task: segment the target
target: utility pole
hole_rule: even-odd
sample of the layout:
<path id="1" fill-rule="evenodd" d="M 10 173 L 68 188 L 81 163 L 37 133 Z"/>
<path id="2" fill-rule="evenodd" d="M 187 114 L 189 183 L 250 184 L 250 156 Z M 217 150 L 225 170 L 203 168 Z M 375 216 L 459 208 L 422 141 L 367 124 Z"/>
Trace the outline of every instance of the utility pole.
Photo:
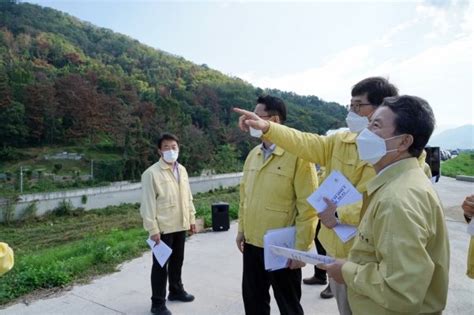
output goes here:
<path id="1" fill-rule="evenodd" d="M 94 178 L 93 169 L 93 161 L 91 158 L 91 172 L 90 170 L 91 176 L 91 180 L 95 179 Z"/>
<path id="2" fill-rule="evenodd" d="M 24 167 L 20 166 L 20 192 L 22 195 L 23 191 L 23 168 Z"/>

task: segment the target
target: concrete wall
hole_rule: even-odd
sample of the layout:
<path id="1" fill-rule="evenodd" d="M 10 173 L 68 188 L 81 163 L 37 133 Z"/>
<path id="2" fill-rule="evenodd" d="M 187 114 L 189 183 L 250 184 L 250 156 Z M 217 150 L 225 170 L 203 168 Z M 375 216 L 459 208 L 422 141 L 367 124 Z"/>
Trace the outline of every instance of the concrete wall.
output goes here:
<path id="1" fill-rule="evenodd" d="M 141 196 L 141 183 L 118 182 L 108 186 L 74 190 L 57 192 L 30 194 L 21 195 L 19 200 L 15 206 L 15 214 L 14 218 L 19 218 L 27 206 L 33 202 L 36 202 L 37 210 L 37 215 L 40 216 L 54 209 L 63 200 L 67 200 L 71 202 L 74 207 L 81 207 L 87 210 L 105 207 L 111 205 L 118 205 L 122 203 L 139 203 Z M 217 175 L 194 177 L 189 178 L 191 187 L 193 194 L 200 192 L 207 192 L 212 189 L 230 187 L 238 185 L 243 173 L 230 173 Z M 87 197 L 87 203 L 82 203 L 83 195 Z M 0 202 L 0 208 L 3 208 L 1 201 Z M 3 220 L 3 216 L 0 216 L 0 220 Z"/>

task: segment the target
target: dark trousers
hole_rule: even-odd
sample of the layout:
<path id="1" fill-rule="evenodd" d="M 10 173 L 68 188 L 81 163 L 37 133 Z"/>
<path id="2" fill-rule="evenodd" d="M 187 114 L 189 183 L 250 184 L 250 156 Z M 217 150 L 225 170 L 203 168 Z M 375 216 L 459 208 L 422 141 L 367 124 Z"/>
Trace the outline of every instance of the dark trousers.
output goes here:
<path id="1" fill-rule="evenodd" d="M 186 234 L 186 231 L 182 231 L 178 232 L 166 234 L 161 234 L 161 241 L 163 241 L 172 249 L 172 253 L 169 259 L 165 265 L 161 267 L 153 254 L 153 262 L 151 276 L 152 295 L 151 299 L 153 305 L 164 305 L 166 298 L 166 285 L 169 276 L 169 292 L 172 294 L 179 293 L 184 290 L 181 278 L 181 273 L 184 256 L 184 250 Z"/>
<path id="2" fill-rule="evenodd" d="M 286 315 L 304 314 L 300 301 L 301 297 L 301 269 L 292 270 L 288 268 L 270 272 L 266 271 L 264 265 L 264 249 L 245 243 L 243 257 L 243 274 L 242 289 L 245 312 L 246 315 L 270 315 L 270 298 L 269 289 L 271 284 L 275 298 L 281 314 Z"/>
<path id="3" fill-rule="evenodd" d="M 318 254 L 322 255 L 326 255 L 326 251 L 320 242 L 318 238 L 318 235 L 321 228 L 321 221 L 319 220 L 317 225 L 315 237 L 314 242 L 315 240 L 316 247 Z M 320 279 L 326 280 L 326 271 L 322 269 L 318 268 L 315 264 L 314 268 L 315 272 L 314 273 L 314 277 Z"/>

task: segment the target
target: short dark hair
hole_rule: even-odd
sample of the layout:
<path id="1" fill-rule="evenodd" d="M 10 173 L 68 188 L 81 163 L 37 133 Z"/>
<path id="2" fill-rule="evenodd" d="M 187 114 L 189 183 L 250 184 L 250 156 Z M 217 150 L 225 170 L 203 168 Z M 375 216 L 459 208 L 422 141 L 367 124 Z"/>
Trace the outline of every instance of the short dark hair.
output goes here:
<path id="1" fill-rule="evenodd" d="M 287 114 L 286 106 L 282 99 L 268 95 L 264 96 L 261 96 L 257 98 L 257 104 L 261 104 L 265 105 L 265 109 L 269 114 L 274 115 L 278 115 L 280 118 L 281 123 L 285 123 Z"/>
<path id="2" fill-rule="evenodd" d="M 413 142 L 408 150 L 411 155 L 418 158 L 424 149 L 430 138 L 435 126 L 435 118 L 431 107 L 427 101 L 421 98 L 414 96 L 405 95 L 397 97 L 389 97 L 385 98 L 381 106 L 387 106 L 396 114 L 395 123 L 395 135 L 405 134 L 409 134 L 413 136 Z"/>
<path id="3" fill-rule="evenodd" d="M 385 97 L 398 96 L 398 90 L 396 86 L 391 83 L 386 79 L 382 77 L 369 77 L 359 82 L 353 86 L 351 93 L 352 97 L 357 96 L 367 93 L 367 98 L 371 105 L 375 106 L 379 106 L 383 101 Z"/>
<path id="4" fill-rule="evenodd" d="M 171 140 L 176 141 L 179 146 L 179 139 L 176 135 L 169 133 L 162 133 L 158 141 L 158 148 L 161 149 L 162 142 L 166 140 Z"/>

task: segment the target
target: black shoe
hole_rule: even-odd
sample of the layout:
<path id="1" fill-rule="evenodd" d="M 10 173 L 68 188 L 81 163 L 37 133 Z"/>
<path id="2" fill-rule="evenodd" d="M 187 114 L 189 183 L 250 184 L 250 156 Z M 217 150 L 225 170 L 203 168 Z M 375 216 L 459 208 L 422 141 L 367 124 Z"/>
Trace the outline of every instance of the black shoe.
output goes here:
<path id="1" fill-rule="evenodd" d="M 152 314 L 159 315 L 172 315 L 171 311 L 164 305 L 154 306 L 152 304 L 151 310 L 150 310 Z"/>
<path id="2" fill-rule="evenodd" d="M 168 300 L 170 301 L 174 301 L 189 302 L 193 301 L 195 298 L 193 295 L 189 294 L 185 291 L 183 291 L 179 293 L 170 293 L 168 296 Z"/>
<path id="3" fill-rule="evenodd" d="M 329 299 L 334 297 L 334 295 L 331 290 L 330 285 L 329 285 L 320 293 L 320 297 L 324 299 Z"/>
<path id="4" fill-rule="evenodd" d="M 312 277 L 303 279 L 303 283 L 307 285 L 325 285 L 327 283 L 326 279 L 316 278 L 318 277 L 313 276 Z"/>

